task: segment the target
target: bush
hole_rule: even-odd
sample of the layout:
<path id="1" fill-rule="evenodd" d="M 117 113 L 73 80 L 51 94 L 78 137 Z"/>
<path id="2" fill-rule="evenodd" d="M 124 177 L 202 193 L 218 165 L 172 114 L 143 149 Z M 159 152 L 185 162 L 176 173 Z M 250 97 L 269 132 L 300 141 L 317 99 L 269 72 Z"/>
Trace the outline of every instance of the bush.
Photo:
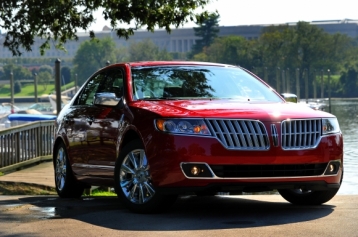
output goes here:
<path id="1" fill-rule="evenodd" d="M 21 88 L 22 86 L 20 81 L 16 81 L 14 85 L 14 93 L 17 94 L 15 93 L 20 93 L 21 92 Z"/>

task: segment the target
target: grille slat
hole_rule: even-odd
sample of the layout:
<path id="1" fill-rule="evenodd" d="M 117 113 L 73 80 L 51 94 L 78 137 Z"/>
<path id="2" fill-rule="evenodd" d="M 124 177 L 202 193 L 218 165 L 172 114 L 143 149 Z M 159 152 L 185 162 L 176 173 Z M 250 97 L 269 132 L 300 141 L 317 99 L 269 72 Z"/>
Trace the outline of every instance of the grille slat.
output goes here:
<path id="1" fill-rule="evenodd" d="M 208 123 L 211 130 L 216 137 L 227 149 L 242 150 L 267 150 L 269 147 L 269 141 L 268 137 L 267 132 L 264 125 L 260 121 L 252 120 L 236 120 L 214 119 L 207 119 Z"/>
<path id="2" fill-rule="evenodd" d="M 321 133 L 321 119 L 314 119 L 312 120 L 286 120 L 282 122 L 281 129 L 282 148 L 286 150 L 303 149 L 310 149 L 316 147 L 320 139 Z M 293 143 L 290 142 L 293 140 Z"/>

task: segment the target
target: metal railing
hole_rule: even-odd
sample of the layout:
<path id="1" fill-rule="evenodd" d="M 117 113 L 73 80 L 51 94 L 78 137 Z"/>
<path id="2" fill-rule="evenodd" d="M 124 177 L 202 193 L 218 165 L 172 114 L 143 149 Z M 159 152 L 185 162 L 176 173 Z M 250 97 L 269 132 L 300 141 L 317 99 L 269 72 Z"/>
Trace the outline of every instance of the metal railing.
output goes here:
<path id="1" fill-rule="evenodd" d="M 49 120 L 45 121 L 41 121 L 33 122 L 9 128 L 4 130 L 0 130 L 0 172 L 5 167 L 13 166 L 21 163 L 25 164 L 40 161 L 45 157 L 50 158 L 52 154 L 53 135 L 54 127 L 54 120 Z"/>

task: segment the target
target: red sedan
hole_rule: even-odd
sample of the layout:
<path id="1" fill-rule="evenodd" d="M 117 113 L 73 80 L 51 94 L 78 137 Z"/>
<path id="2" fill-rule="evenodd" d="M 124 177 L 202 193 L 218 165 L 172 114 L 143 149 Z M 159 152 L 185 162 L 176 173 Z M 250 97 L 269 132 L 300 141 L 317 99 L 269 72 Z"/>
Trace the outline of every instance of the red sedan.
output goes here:
<path id="1" fill-rule="evenodd" d="M 93 185 L 114 187 L 119 199 L 131 210 L 137 212 L 149 212 L 158 211 L 173 203 L 178 195 L 189 194 L 209 194 L 214 195 L 218 192 L 228 192 L 232 194 L 276 190 L 288 201 L 294 204 L 317 205 L 327 202 L 335 196 L 341 184 L 343 175 L 343 140 L 337 119 L 334 115 L 290 102 L 259 78 L 242 68 L 229 65 L 193 62 L 137 62 L 110 65 L 93 74 L 57 117 L 53 150 L 56 187 L 58 195 L 63 198 L 80 197 L 85 189 Z M 296 97 L 291 95 L 290 100 Z"/>

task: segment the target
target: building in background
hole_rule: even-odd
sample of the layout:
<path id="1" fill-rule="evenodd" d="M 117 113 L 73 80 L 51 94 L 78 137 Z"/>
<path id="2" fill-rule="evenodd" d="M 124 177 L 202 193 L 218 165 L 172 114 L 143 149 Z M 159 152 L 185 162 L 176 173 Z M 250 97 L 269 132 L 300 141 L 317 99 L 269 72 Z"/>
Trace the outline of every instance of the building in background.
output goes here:
<path id="1" fill-rule="evenodd" d="M 115 32 L 112 32 L 110 28 L 105 26 L 101 32 L 95 32 L 97 38 L 112 37 L 116 43 L 117 47 L 128 46 L 131 41 L 141 41 L 144 39 L 150 38 L 160 49 L 165 49 L 169 52 L 185 53 L 190 51 L 197 38 L 194 33 L 193 28 L 180 28 L 171 30 L 173 31 L 169 34 L 164 30 L 157 30 L 154 32 L 149 32 L 145 30 L 139 30 L 128 40 L 116 36 Z M 345 19 L 341 20 L 314 21 L 309 23 L 318 26 L 328 33 L 332 34 L 337 33 L 345 34 L 353 38 L 358 37 L 358 20 Z M 239 25 L 237 26 L 220 26 L 219 36 L 224 36 L 235 35 L 242 36 L 248 39 L 257 39 L 259 36 L 263 28 L 270 25 Z M 89 39 L 89 35 L 86 31 L 78 34 L 78 41 L 68 41 L 65 45 L 67 52 L 52 47 L 49 51 L 48 49 L 43 57 L 69 59 L 74 57 L 80 44 L 84 41 Z M 36 38 L 33 47 L 33 51 L 28 52 L 24 51 L 22 55 L 23 58 L 37 58 L 42 57 L 40 54 L 39 47 L 44 41 Z M 0 58 L 12 58 L 12 54 L 8 49 L 1 47 L 0 50 Z M 3 45 L 4 38 L 0 31 L 0 45 Z M 294 25 L 297 23 L 285 23 L 290 25 Z"/>

